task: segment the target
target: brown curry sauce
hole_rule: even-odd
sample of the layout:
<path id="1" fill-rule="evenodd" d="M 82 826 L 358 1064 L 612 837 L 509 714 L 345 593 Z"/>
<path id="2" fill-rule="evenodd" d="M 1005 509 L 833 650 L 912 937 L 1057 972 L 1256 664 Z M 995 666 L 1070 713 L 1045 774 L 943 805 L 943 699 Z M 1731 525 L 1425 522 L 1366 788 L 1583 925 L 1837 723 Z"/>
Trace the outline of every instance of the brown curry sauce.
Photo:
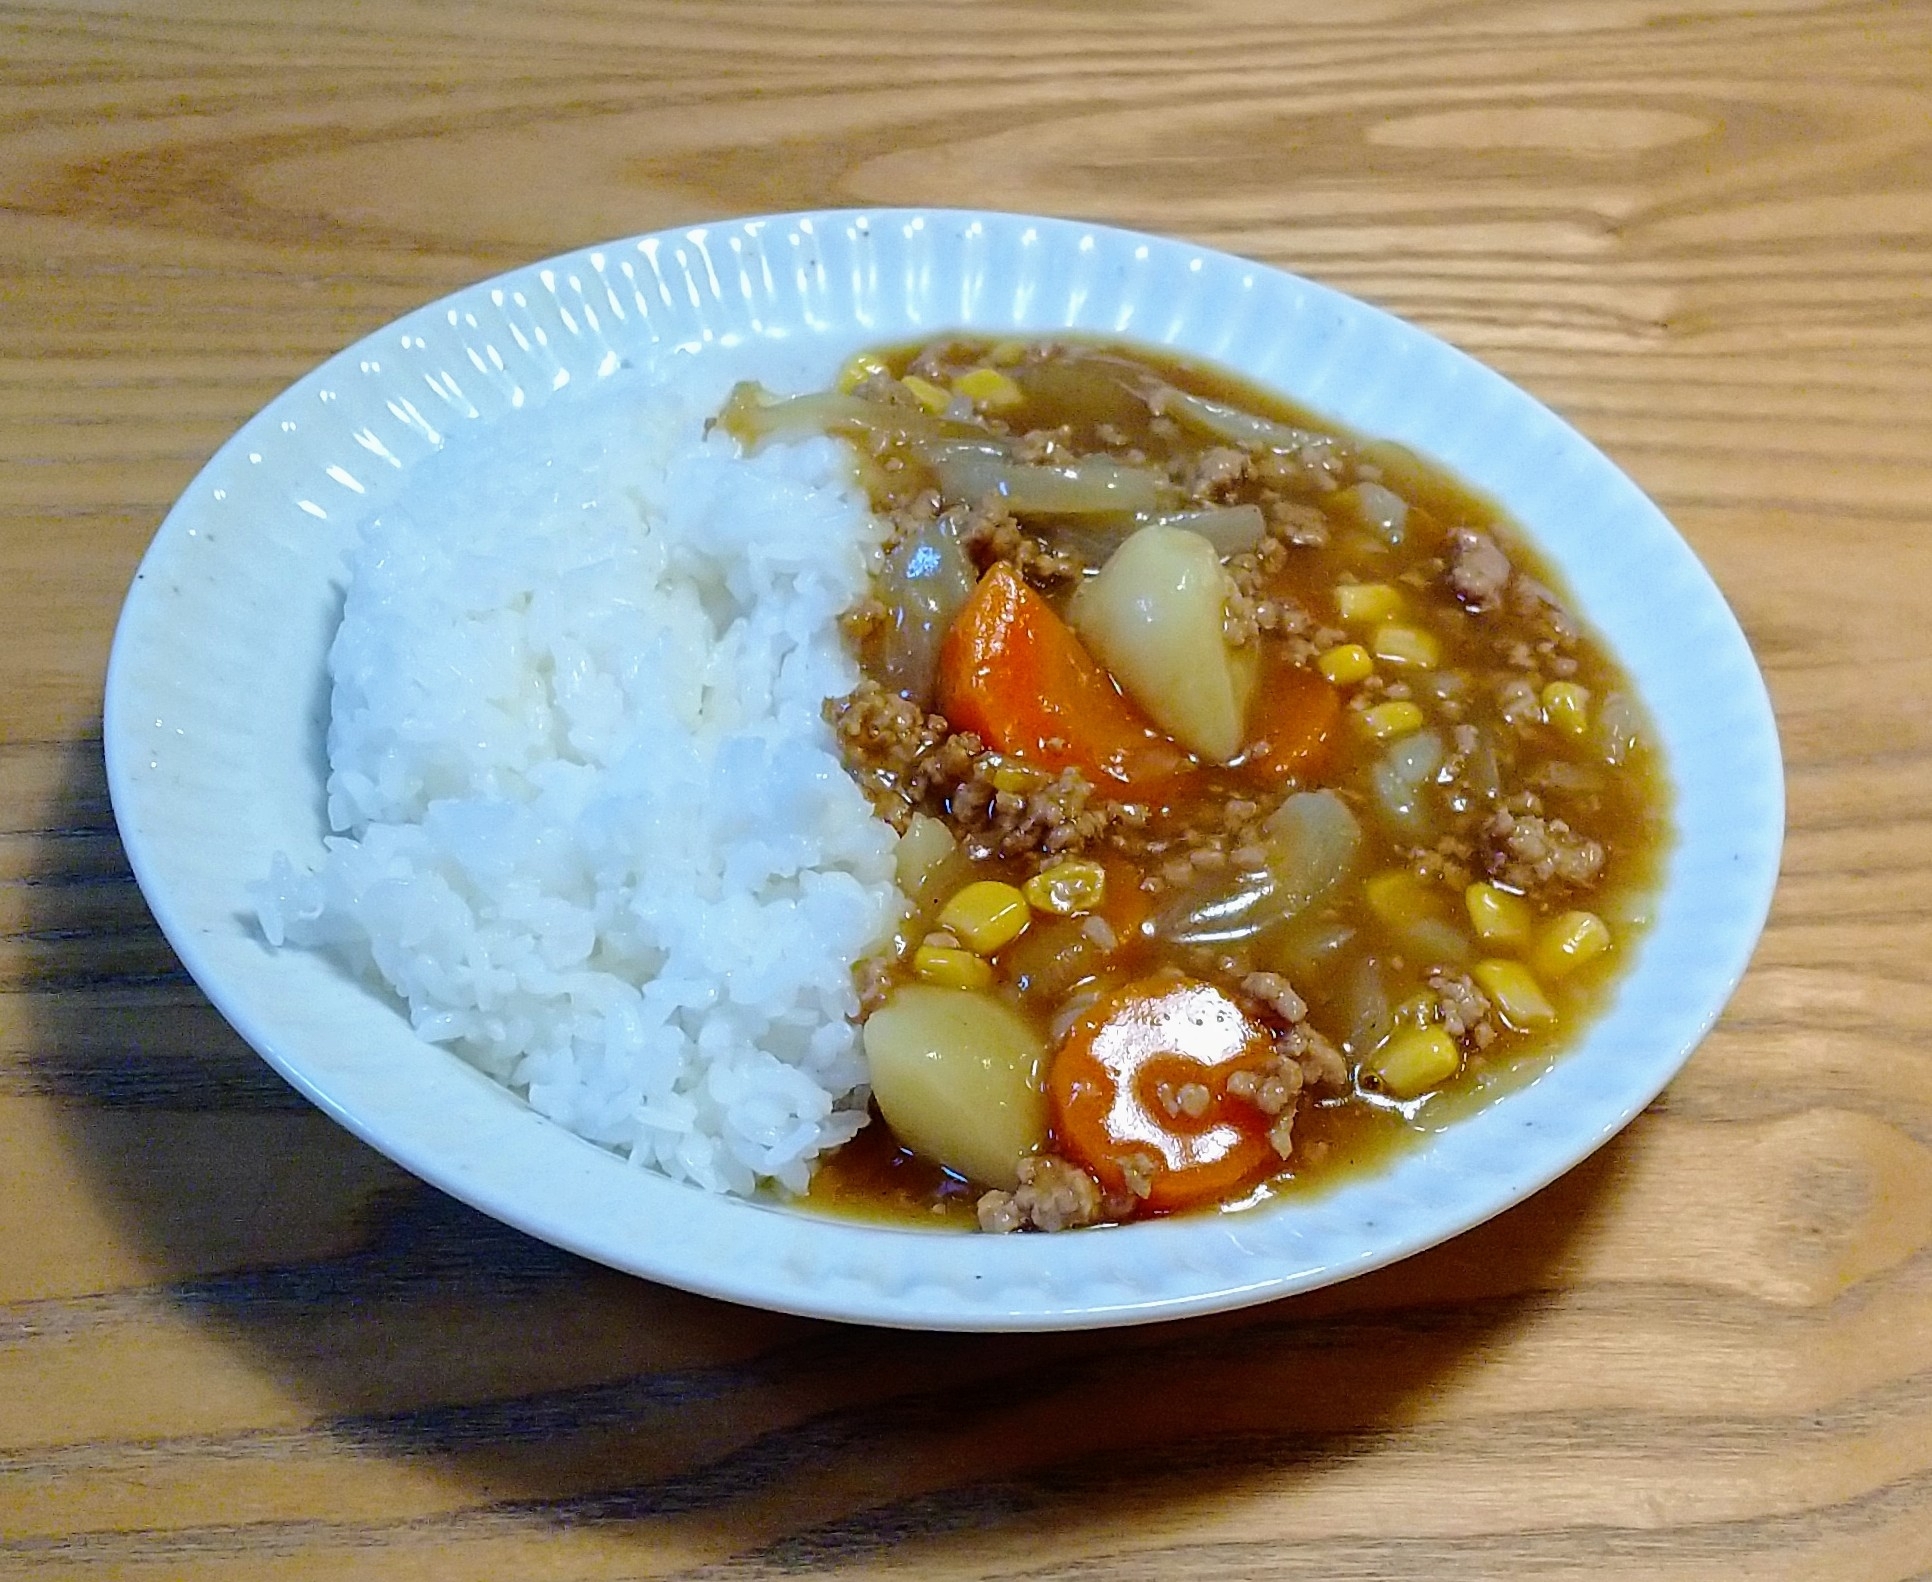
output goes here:
<path id="1" fill-rule="evenodd" d="M 1158 876 L 1168 855 L 1151 849 L 1184 825 L 1211 823 L 1228 802 L 1266 802 L 1298 789 L 1333 787 L 1360 815 L 1365 838 L 1351 881 L 1291 934 L 1323 921 L 1344 944 L 1299 958 L 1278 939 L 1208 949 L 1129 934 L 1104 966 L 1110 982 L 1161 961 L 1228 982 L 1251 970 L 1281 971 L 1308 1004 L 1310 1020 L 1347 1055 L 1351 1081 L 1343 1092 L 1305 1095 L 1295 1119 L 1293 1152 L 1282 1168 L 1220 1208 L 1321 1188 L 1385 1163 L 1394 1153 L 1546 1069 L 1605 1005 L 1646 921 L 1668 843 L 1667 779 L 1628 680 L 1604 645 L 1575 622 L 1559 579 L 1494 505 L 1402 447 L 1353 438 L 1297 406 L 1234 376 L 1159 351 L 1066 341 L 1017 346 L 959 339 L 881 352 L 874 380 L 897 396 L 907 375 L 943 391 L 965 370 L 997 366 L 1010 374 L 1024 399 L 975 418 L 1053 460 L 1099 454 L 1172 475 L 1181 509 L 1250 503 L 1300 524 L 1252 590 L 1292 613 L 1284 630 L 1256 632 L 1264 663 L 1309 667 L 1317 653 L 1363 636 L 1336 614 L 1336 587 L 1352 581 L 1398 587 L 1407 623 L 1427 629 L 1440 645 L 1440 660 L 1425 673 L 1379 667 L 1375 682 L 1341 688 L 1350 701 L 1323 752 L 1287 780 L 1258 775 L 1241 760 L 1194 774 L 1183 797 L 1133 830 L 1114 829 L 1091 846 L 1114 882 L 1127 869 Z M 1423 996 L 1431 965 L 1462 972 L 1489 948 L 1470 938 L 1457 880 L 1494 879 L 1526 895 L 1542 928 L 1561 910 L 1582 907 L 1607 921 L 1616 943 L 1608 953 L 1543 986 L 1558 1015 L 1552 1027 L 1522 1032 L 1497 1023 L 1483 1048 L 1465 1038 L 1461 1072 L 1428 1092 L 1402 1100 L 1375 1089 L 1354 985 L 1372 961 L 1390 1008 Z M 1367 781 L 1386 745 L 1360 728 L 1361 709 L 1392 697 L 1422 700 L 1432 728 L 1473 727 L 1495 751 L 1498 792 L 1465 813 L 1437 811 L 1424 841 L 1378 823 Z M 819 1167 L 807 1203 L 830 1212 L 907 1225 L 971 1225 L 981 1189 L 902 1148 L 878 1117 Z M 1560 821 L 1602 852 L 1589 881 L 1527 883 L 1506 842 L 1476 834 L 1507 800 L 1528 795 L 1542 821 Z M 1239 467 L 1208 452 L 1242 452 L 1125 393 L 1158 383 L 1325 439 L 1288 461 L 1257 447 Z M 1506 717 L 1497 699 L 1513 679 L 1538 689 L 1557 679 L 1582 688 L 1595 707 L 1620 699 L 1624 750 L 1605 762 L 1603 718 L 1587 736 Z M 1364 879 L 1397 870 L 1418 873 L 1445 928 L 1464 939 L 1460 958 L 1430 962 L 1413 937 L 1389 926 L 1365 900 Z M 1499 546 L 1511 566 L 1510 595 L 1496 608 L 1474 612 L 1445 578 L 1449 533 L 1471 527 Z M 877 511 L 903 514 L 936 480 L 913 449 L 875 440 L 858 445 L 862 474 Z M 1049 1026 L 1070 986 L 1028 982 L 1026 934 L 993 957 L 1001 993 Z M 1394 491 L 1408 507 L 1397 545 L 1350 510 L 1347 491 L 1364 482 Z M 1033 852 L 975 857 L 966 876 L 1020 883 L 1048 860 Z M 1050 518 L 1016 522 L 1036 543 L 1092 551 L 1092 533 L 1057 534 Z M 1059 607 L 1091 562 L 1071 576 L 1035 580 Z M 971 544 L 977 570 L 998 552 L 1001 535 L 982 532 Z M 901 940 L 887 977 L 906 977 L 908 953 L 926 919 Z M 861 668 L 876 676 L 879 656 L 860 627 Z M 1185 884 L 1148 898 L 1156 912 Z M 1238 475 L 1203 484 L 1219 465 Z"/>

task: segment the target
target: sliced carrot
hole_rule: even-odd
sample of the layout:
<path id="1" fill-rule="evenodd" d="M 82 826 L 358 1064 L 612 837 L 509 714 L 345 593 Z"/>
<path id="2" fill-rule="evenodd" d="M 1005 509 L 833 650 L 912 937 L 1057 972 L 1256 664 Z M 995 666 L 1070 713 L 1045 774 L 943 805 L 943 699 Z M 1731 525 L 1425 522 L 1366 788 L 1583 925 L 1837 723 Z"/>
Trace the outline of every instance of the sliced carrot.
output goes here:
<path id="1" fill-rule="evenodd" d="M 953 621 L 940 647 L 937 704 L 953 728 L 975 733 L 991 747 L 1054 773 L 1075 767 L 1104 793 L 1156 797 L 1192 765 L 1177 746 L 1151 728 L 1057 613 L 1002 560 L 988 569 Z"/>
<path id="2" fill-rule="evenodd" d="M 1335 687 L 1308 669 L 1281 661 L 1265 666 L 1250 713 L 1248 750 L 1239 761 L 1239 766 L 1268 780 L 1307 779 L 1320 773 L 1340 720 L 1341 696 Z"/>
<path id="3" fill-rule="evenodd" d="M 1113 1194 L 1137 1196 L 1147 1211 L 1164 1212 L 1220 1200 L 1267 1169 L 1277 1158 L 1267 1136 L 1273 1120 L 1226 1087 L 1236 1071 L 1262 1072 L 1270 1059 L 1271 1041 L 1265 1031 L 1219 988 L 1168 969 L 1130 983 L 1100 1001 L 1070 1028 L 1049 1065 L 1048 1090 L 1056 1143 Z"/>

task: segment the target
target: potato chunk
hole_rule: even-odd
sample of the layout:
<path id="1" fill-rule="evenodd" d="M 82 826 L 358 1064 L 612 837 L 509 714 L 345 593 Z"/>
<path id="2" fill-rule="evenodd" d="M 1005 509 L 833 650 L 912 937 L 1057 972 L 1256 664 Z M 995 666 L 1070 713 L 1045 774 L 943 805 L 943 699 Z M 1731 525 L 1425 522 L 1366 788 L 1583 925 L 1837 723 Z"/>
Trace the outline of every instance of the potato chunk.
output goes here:
<path id="1" fill-rule="evenodd" d="M 1016 1186 L 1019 1161 L 1045 1144 L 1048 1121 L 1043 1075 L 1045 1043 L 1019 1013 L 993 996 L 970 990 L 913 984 L 899 987 L 865 1023 L 863 1037 L 875 1099 L 884 1118 L 902 1142 L 924 1156 L 979 1183 L 1011 1190 Z"/>
<path id="2" fill-rule="evenodd" d="M 1220 763 L 1235 757 L 1244 743 L 1246 713 L 1255 675 L 1251 648 L 1235 649 L 1224 636 L 1224 615 L 1232 584 L 1212 543 L 1200 533 L 1152 524 L 1133 533 L 1075 594 L 1068 614 L 1078 634 L 1128 694 L 1157 724 L 1196 755 Z"/>

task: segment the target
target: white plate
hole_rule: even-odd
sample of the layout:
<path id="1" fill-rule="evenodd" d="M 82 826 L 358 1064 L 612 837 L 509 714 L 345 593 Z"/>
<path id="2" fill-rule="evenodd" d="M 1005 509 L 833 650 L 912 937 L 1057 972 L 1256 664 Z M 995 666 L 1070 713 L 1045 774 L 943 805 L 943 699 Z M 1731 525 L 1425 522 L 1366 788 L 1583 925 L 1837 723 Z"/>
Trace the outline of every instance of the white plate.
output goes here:
<path id="1" fill-rule="evenodd" d="M 1071 223 L 991 213 L 877 211 L 778 216 L 644 236 L 513 272 L 416 312 L 328 361 L 270 404 L 214 457 L 167 517 L 137 573 L 117 630 L 106 691 L 105 750 L 115 812 L 131 863 L 158 921 L 198 984 L 252 1046 L 330 1115 L 420 1177 L 526 1232 L 612 1266 L 725 1299 L 889 1325 L 982 1329 L 1113 1325 L 1237 1306 L 1333 1282 L 1430 1246 L 1517 1203 L 1604 1143 L 1659 1092 L 1708 1029 L 1741 975 L 1770 903 L 1782 833 L 1782 780 L 1772 712 L 1748 647 L 1716 588 L 1659 512 L 1596 450 L 1535 400 L 1438 340 L 1335 292 L 1263 266 L 1182 243 Z M 339 609 L 345 550 L 359 521 L 411 485 L 412 470 L 450 433 L 511 427 L 564 386 L 595 383 L 624 366 L 735 358 L 762 347 L 823 378 L 852 350 L 951 328 L 1121 335 L 1213 359 L 1368 434 L 1407 442 L 1501 502 L 1557 562 L 1590 618 L 1634 674 L 1661 732 L 1676 791 L 1676 838 L 1656 919 L 1611 1008 L 1546 1076 L 1452 1127 L 1373 1177 L 1247 1213 L 1177 1219 L 1054 1237 L 994 1237 L 875 1228 L 706 1194 L 633 1167 L 556 1126 L 448 1052 L 417 1040 L 397 1006 L 314 954 L 265 948 L 246 896 L 278 850 L 316 850 L 322 830 L 324 655 Z"/>

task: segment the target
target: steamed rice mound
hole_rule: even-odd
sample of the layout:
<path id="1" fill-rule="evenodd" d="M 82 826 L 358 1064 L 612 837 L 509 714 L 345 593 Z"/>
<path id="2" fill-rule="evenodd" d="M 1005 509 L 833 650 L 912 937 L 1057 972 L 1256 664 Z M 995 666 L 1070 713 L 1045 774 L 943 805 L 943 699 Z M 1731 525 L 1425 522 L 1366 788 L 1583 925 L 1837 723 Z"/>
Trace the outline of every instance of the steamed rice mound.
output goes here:
<path id="1" fill-rule="evenodd" d="M 606 385 L 593 403 L 562 401 L 514 426 L 518 451 L 457 440 L 418 471 L 405 505 L 369 522 L 350 569 L 342 622 L 331 651 L 327 855 L 311 875 L 280 859 L 257 901 L 268 940 L 331 948 L 394 989 L 423 1037 L 451 1046 L 562 1125 L 683 1181 L 744 1194 L 767 1180 L 803 1191 L 814 1157 L 850 1138 L 865 1121 L 865 1065 L 857 1042 L 852 964 L 891 934 L 904 905 L 892 882 L 893 837 L 840 765 L 822 706 L 856 681 L 837 617 L 862 597 L 879 531 L 834 440 L 771 447 L 747 460 L 722 435 L 701 440 L 703 411 Z"/>

